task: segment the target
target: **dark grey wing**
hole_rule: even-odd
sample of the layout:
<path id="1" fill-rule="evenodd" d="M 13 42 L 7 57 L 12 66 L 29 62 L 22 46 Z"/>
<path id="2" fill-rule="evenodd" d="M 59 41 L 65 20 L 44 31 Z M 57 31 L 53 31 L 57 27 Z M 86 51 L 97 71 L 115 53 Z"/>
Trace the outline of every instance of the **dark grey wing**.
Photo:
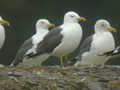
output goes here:
<path id="1" fill-rule="evenodd" d="M 99 56 L 105 56 L 103 55 L 108 56 L 112 56 L 120 54 L 120 46 L 118 46 L 118 47 L 111 51 L 107 52 L 106 52 L 103 54 Z"/>
<path id="2" fill-rule="evenodd" d="M 106 52 L 102 54 L 98 55 L 101 56 L 112 56 L 114 52 L 114 50 L 108 52 Z"/>
<path id="3" fill-rule="evenodd" d="M 22 62 L 23 59 L 25 54 L 28 50 L 32 48 L 33 44 L 32 43 L 32 38 L 30 38 L 26 40 L 22 45 L 18 51 L 15 58 L 12 63 L 13 64 L 10 64 L 15 66 Z"/>
<path id="4" fill-rule="evenodd" d="M 29 56 L 29 57 L 33 57 L 39 55 L 39 54 L 50 53 L 51 52 L 60 44 L 63 37 L 64 36 L 60 33 L 62 30 L 62 28 L 61 27 L 57 27 L 53 29 L 44 37 L 43 41 L 41 41 L 38 45 L 36 49 L 37 53 L 33 53 L 30 55 Z"/>
<path id="5" fill-rule="evenodd" d="M 116 55 L 120 54 L 120 46 L 119 46 L 116 48 L 115 49 L 112 55 Z"/>
<path id="6" fill-rule="evenodd" d="M 93 35 L 89 36 L 83 41 L 83 42 L 80 47 L 80 52 L 79 52 L 77 57 L 76 58 L 76 59 L 80 59 L 81 61 L 81 55 L 85 52 L 89 51 L 90 49 L 93 38 Z"/>

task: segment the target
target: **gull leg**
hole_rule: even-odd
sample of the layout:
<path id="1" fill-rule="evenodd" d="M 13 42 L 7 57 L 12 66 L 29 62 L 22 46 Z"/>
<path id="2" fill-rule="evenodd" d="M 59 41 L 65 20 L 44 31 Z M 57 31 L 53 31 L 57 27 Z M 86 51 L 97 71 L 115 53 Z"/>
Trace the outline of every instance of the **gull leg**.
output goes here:
<path id="1" fill-rule="evenodd" d="M 60 57 L 60 63 L 63 71 L 64 70 L 68 70 L 72 68 L 68 66 L 64 66 L 63 61 L 63 56 Z M 67 56 L 68 55 L 64 56 L 65 60 L 69 59 L 67 57 Z"/>
<path id="2" fill-rule="evenodd" d="M 63 62 L 63 58 L 64 57 L 60 56 L 60 63 L 61 67 L 64 67 Z"/>
<path id="3" fill-rule="evenodd" d="M 64 58 L 65 59 L 64 64 L 66 66 L 68 66 L 70 62 L 68 59 L 67 55 L 65 55 Z"/>
<path id="4" fill-rule="evenodd" d="M 72 61 L 68 59 L 68 55 L 66 55 L 64 56 L 65 60 L 65 65 L 67 66 L 71 65 Z"/>

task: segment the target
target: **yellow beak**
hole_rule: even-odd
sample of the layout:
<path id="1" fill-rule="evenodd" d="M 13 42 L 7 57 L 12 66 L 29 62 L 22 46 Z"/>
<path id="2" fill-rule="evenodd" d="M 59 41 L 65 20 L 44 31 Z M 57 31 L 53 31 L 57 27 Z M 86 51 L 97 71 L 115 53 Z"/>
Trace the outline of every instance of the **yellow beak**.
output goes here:
<path id="1" fill-rule="evenodd" d="M 6 26 L 9 26 L 9 22 L 4 20 L 0 20 L 0 24 L 2 24 Z"/>
<path id="2" fill-rule="evenodd" d="M 118 31 L 114 28 L 112 27 L 110 27 L 108 28 L 107 29 L 112 32 L 116 32 Z"/>
<path id="3" fill-rule="evenodd" d="M 50 28 L 52 28 L 56 26 L 53 24 L 48 24 Z"/>
<path id="4" fill-rule="evenodd" d="M 83 17 L 81 17 L 77 19 L 78 21 L 79 22 L 83 22 L 87 20 Z"/>

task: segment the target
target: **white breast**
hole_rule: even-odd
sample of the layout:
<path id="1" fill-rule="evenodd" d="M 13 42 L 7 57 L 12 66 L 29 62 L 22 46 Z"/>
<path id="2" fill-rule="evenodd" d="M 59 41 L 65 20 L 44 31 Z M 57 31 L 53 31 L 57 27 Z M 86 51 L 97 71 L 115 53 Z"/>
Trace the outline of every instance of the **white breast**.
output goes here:
<path id="1" fill-rule="evenodd" d="M 1 49 L 4 43 L 5 39 L 5 33 L 4 28 L 1 24 L 0 26 L 0 49 Z"/>
<path id="2" fill-rule="evenodd" d="M 32 48 L 27 51 L 26 54 L 26 55 L 32 52 L 35 53 L 36 53 L 36 49 L 38 45 L 43 39 L 45 36 L 49 31 L 47 30 L 42 31 L 41 29 L 41 32 L 39 32 L 34 35 L 33 34 L 32 41 L 33 39 L 32 44 L 33 44 Z"/>
<path id="3" fill-rule="evenodd" d="M 115 47 L 115 43 L 113 35 L 109 32 L 105 32 L 103 33 L 99 33 L 95 34 L 93 38 L 95 38 L 93 42 L 92 41 L 92 46 L 91 50 L 92 50 L 98 54 L 98 53 L 102 53 L 110 51 L 114 49 Z M 101 36 L 101 34 L 102 34 L 102 35 Z"/>
<path id="4" fill-rule="evenodd" d="M 115 44 L 114 39 L 111 33 L 110 32 L 107 32 L 103 33 L 98 33 L 94 35 L 94 39 L 95 38 L 91 45 L 92 46 L 90 50 L 90 52 L 87 52 L 82 55 L 82 59 L 81 64 L 103 64 L 111 57 L 102 56 L 98 56 L 101 54 L 105 52 L 107 52 L 113 50 L 115 48 Z"/>
<path id="5" fill-rule="evenodd" d="M 69 54 L 75 50 L 78 46 L 80 43 L 82 36 L 82 30 L 81 26 L 77 23 L 73 24 L 68 24 L 64 26 L 61 27 L 63 27 L 63 31 L 60 33 L 64 36 L 63 37 L 61 44 L 55 48 L 52 54 L 56 56 L 64 56 Z"/>
<path id="6" fill-rule="evenodd" d="M 29 67 L 36 65 L 41 65 L 42 62 L 46 60 L 49 56 L 49 54 L 42 54 L 42 55 L 32 58 L 26 58 L 26 56 L 23 60 L 23 63 L 19 64 L 22 65 Z M 33 40 L 32 45 L 33 43 L 33 47 L 32 48 L 28 50 L 26 54 L 32 53 L 30 52 L 36 53 L 36 49 L 38 44 L 42 41 L 45 36 L 49 31 L 47 30 L 44 31 L 46 32 L 42 31 L 45 33 L 39 33 L 41 32 L 36 33 L 32 38 Z"/>
<path id="7" fill-rule="evenodd" d="M 49 31 L 47 30 L 40 30 L 42 31 L 37 33 L 32 37 L 33 41 L 33 44 L 37 44 L 42 41 L 45 36 Z"/>

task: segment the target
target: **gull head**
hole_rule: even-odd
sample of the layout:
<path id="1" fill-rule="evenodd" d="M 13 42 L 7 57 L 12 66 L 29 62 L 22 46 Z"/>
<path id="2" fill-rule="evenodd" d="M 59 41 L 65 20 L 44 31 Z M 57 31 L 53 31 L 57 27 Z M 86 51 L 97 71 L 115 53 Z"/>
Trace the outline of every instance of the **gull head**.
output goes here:
<path id="1" fill-rule="evenodd" d="M 116 29 L 112 27 L 108 21 L 104 19 L 101 19 L 97 21 L 95 25 L 95 31 L 98 32 L 105 31 L 116 32 Z"/>
<path id="2" fill-rule="evenodd" d="M 53 28 L 55 25 L 51 23 L 50 22 L 49 20 L 45 19 L 39 19 L 36 24 L 37 29 L 38 28 L 45 29 Z"/>
<path id="3" fill-rule="evenodd" d="M 84 17 L 80 17 L 78 13 L 77 15 L 77 13 L 73 11 L 71 11 L 67 12 L 64 16 L 64 22 L 67 23 L 71 23 L 76 22 L 74 23 L 78 22 L 76 23 L 81 22 L 82 22 L 86 20 Z"/>
<path id="4" fill-rule="evenodd" d="M 9 26 L 9 22 L 5 20 L 0 16 L 0 24 L 5 26 Z"/>

